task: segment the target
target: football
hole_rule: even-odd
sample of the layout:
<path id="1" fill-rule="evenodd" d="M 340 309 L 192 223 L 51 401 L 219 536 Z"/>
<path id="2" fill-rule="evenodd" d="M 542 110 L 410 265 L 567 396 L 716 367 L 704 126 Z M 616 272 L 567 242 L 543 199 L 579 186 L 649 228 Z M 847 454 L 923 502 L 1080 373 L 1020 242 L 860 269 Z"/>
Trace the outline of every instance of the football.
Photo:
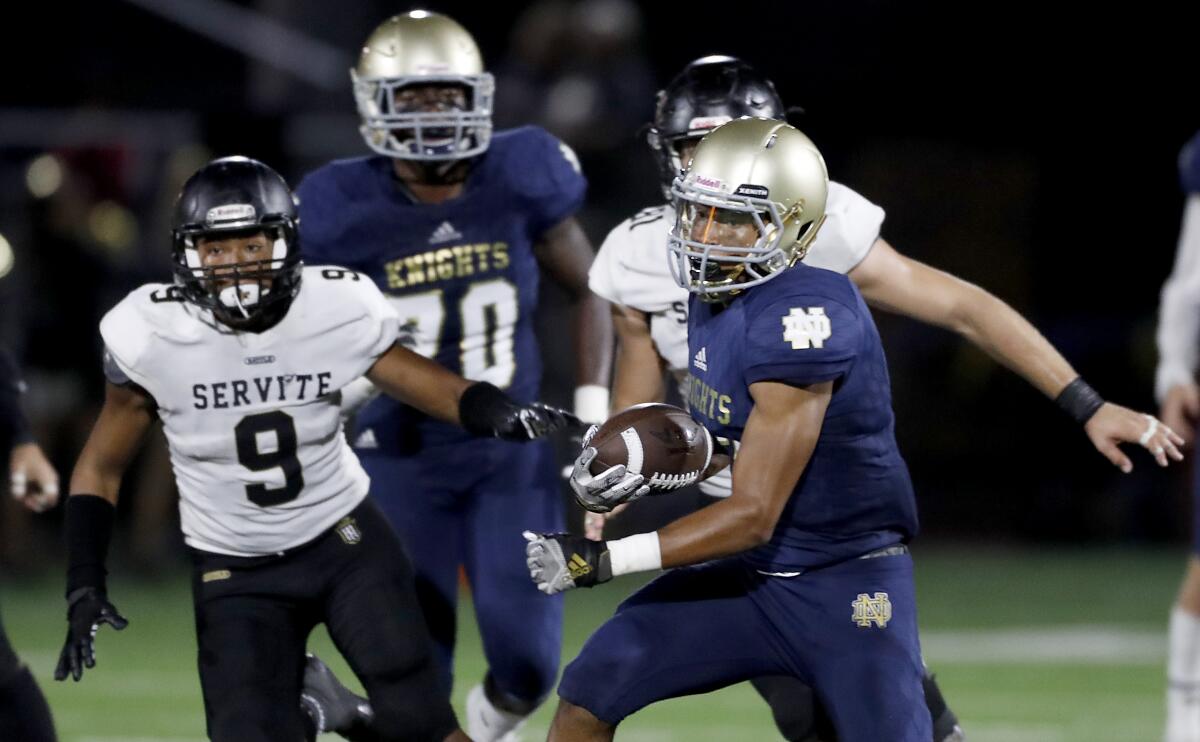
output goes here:
<path id="1" fill-rule="evenodd" d="M 629 472 L 643 475 L 653 493 L 668 492 L 697 482 L 712 461 L 713 443 L 709 432 L 683 409 L 662 403 L 646 403 L 631 407 L 609 418 L 598 430 L 589 443 L 598 452 L 588 468 L 594 476 L 616 465 L 625 465 Z"/>

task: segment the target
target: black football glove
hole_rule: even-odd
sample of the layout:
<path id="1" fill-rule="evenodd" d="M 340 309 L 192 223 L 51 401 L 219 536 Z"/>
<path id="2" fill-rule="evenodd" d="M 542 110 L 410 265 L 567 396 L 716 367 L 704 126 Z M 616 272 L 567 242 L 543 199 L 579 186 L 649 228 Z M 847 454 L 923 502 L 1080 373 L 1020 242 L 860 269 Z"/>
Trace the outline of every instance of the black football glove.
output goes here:
<path id="1" fill-rule="evenodd" d="M 563 410 L 537 402 L 527 405 L 520 405 L 491 383 L 477 382 L 464 390 L 459 403 L 459 415 L 462 426 L 474 435 L 499 438 L 504 440 L 522 442 L 538 439 L 551 433 L 572 428 L 581 429 L 586 427 L 577 417 Z"/>
<path id="2" fill-rule="evenodd" d="M 494 435 L 504 440 L 524 442 L 537 439 L 558 431 L 581 427 L 585 425 L 572 413 L 540 402 L 536 402 L 526 406 L 512 405 L 510 409 L 499 415 L 494 421 Z"/>
<path id="3" fill-rule="evenodd" d="M 62 681 L 70 675 L 76 682 L 81 679 L 84 668 L 95 667 L 94 637 L 101 624 L 107 624 L 118 630 L 123 630 L 129 622 L 118 613 L 115 607 L 102 592 L 93 587 L 85 587 L 75 590 L 68 598 L 68 633 L 55 672 L 55 680 Z"/>
<path id="4" fill-rule="evenodd" d="M 580 587 L 591 587 L 613 579 L 609 550 L 605 541 L 595 541 L 564 533 L 542 534 L 525 531 L 527 563 L 532 578 L 539 590 L 549 595 Z"/>

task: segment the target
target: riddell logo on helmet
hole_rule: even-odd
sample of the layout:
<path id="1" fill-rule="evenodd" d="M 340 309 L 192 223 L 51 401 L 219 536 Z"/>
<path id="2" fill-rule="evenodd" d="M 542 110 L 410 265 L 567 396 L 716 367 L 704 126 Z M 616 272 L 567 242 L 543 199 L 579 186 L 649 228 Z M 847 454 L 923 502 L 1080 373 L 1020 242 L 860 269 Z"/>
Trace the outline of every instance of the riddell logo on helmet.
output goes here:
<path id="1" fill-rule="evenodd" d="M 717 190 L 724 190 L 725 188 L 723 182 L 719 179 L 696 175 L 693 181 L 695 185 Z"/>
<path id="2" fill-rule="evenodd" d="M 256 210 L 252 204 L 228 204 L 209 209 L 206 215 L 206 225 L 211 226 L 256 219 Z"/>
<path id="3" fill-rule="evenodd" d="M 722 125 L 730 121 L 732 117 L 725 115 L 719 115 L 715 116 L 693 117 L 688 124 L 688 128 L 689 132 L 707 131 Z"/>

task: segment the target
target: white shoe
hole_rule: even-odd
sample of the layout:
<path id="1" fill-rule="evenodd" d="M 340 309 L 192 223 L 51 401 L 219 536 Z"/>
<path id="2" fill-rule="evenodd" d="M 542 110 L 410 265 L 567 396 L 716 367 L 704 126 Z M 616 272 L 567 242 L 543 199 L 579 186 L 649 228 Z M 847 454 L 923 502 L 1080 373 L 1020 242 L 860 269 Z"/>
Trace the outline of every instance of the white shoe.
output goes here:
<path id="1" fill-rule="evenodd" d="M 1168 691 L 1166 731 L 1164 737 L 1164 742 L 1200 742 L 1200 694 L 1195 689 L 1190 692 L 1170 687 Z"/>
<path id="2" fill-rule="evenodd" d="M 466 705 L 467 734 L 475 742 L 520 742 L 519 732 L 527 717 L 497 708 L 487 698 L 482 683 L 473 687 L 468 693 Z"/>

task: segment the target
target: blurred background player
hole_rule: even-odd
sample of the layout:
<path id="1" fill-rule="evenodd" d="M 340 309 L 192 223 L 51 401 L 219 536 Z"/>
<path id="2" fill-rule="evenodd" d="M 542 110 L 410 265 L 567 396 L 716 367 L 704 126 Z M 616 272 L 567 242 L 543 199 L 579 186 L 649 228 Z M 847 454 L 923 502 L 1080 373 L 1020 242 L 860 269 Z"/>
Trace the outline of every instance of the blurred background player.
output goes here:
<path id="1" fill-rule="evenodd" d="M 363 137 L 375 156 L 336 161 L 309 174 L 298 187 L 307 259 L 354 268 L 376 282 L 400 317 L 400 342 L 470 379 L 487 380 L 521 400 L 534 399 L 541 383 L 541 364 L 534 325 L 541 268 L 568 291 L 575 307 L 576 414 L 592 422 L 607 416 L 612 339 L 608 309 L 586 287 L 593 249 L 573 215 L 583 201 L 586 185 L 573 151 L 536 126 L 492 132 L 493 81 L 470 34 L 450 17 L 420 10 L 386 20 L 367 39 L 352 77 Z M 373 483 L 373 493 L 412 554 L 422 608 L 438 648 L 443 690 L 450 697 L 460 564 L 469 580 L 488 665 L 486 676 L 467 696 L 468 733 L 481 742 L 501 739 L 537 708 L 554 686 L 560 657 L 562 601 L 545 599 L 529 583 L 520 548 L 520 532 L 532 523 L 542 530 L 562 530 L 564 517 L 551 445 L 516 446 L 501 440 L 472 440 L 460 430 L 390 399 L 376 399 L 358 413 L 353 445 Z"/>
<path id="2" fill-rule="evenodd" d="M 1164 422 L 1182 435 L 1193 446 L 1200 417 L 1200 388 L 1196 380 L 1200 350 L 1200 136 L 1199 132 L 1184 148 L 1180 156 L 1181 183 L 1187 196 L 1174 267 L 1162 290 L 1157 338 L 1160 356 L 1154 391 L 1161 404 L 1161 416 Z M 1181 588 L 1171 614 L 1169 631 L 1166 742 L 1200 742 L 1200 504 L 1200 468 L 1193 459 L 1193 550 Z"/>
<path id="3" fill-rule="evenodd" d="M 103 623 L 122 630 L 127 623 L 107 596 L 105 563 L 122 475 L 155 417 L 162 419 L 179 488 L 182 529 L 191 552 L 199 669 L 209 736 L 217 741 L 298 740 L 311 731 L 299 709 L 306 641 L 314 626 L 322 622 L 368 692 L 375 715 L 363 739 L 466 740 L 439 685 L 432 647 L 416 605 L 412 570 L 397 537 L 368 495 L 369 481 L 341 433 L 340 389 L 364 374 L 387 392 L 476 435 L 524 442 L 566 425 L 566 415 L 540 405 L 520 406 L 487 382 L 470 382 L 396 343 L 398 317 L 372 283 L 345 269 L 302 265 L 293 195 L 280 175 L 258 161 L 234 156 L 214 161 L 193 174 L 180 193 L 174 225 L 175 283 L 143 285 L 111 310 L 100 323 L 105 345 L 106 402 L 73 473 L 67 511 L 69 629 L 54 676 L 78 680 L 94 663 L 94 636 Z"/>
<path id="4" fill-rule="evenodd" d="M 1062 405 L 1089 391 L 1068 363 L 1021 315 L 986 291 L 902 255 L 879 235 L 885 211 L 843 184 L 830 181 L 825 221 L 804 261 L 809 265 L 848 274 L 870 305 L 953 330 L 977 345 Z M 670 273 L 665 245 L 674 214 L 670 203 L 642 210 L 613 229 L 605 239 L 590 272 L 590 289 L 612 303 L 619 348 L 613 391 L 613 409 L 664 398 L 663 369 L 683 385 L 687 374 L 687 291 L 676 284 Z M 744 61 L 726 56 L 707 56 L 691 62 L 660 92 L 649 140 L 666 192 L 702 137 L 721 123 L 747 115 L 784 120 L 787 112 L 772 82 Z M 1116 444 L 1142 442 L 1164 466 L 1170 446 L 1167 431 L 1158 431 L 1152 440 L 1140 441 L 1151 422 L 1130 410 L 1089 395 L 1091 417 L 1077 416 L 1096 448 L 1125 471 L 1130 464 Z M 811 692 L 793 677 L 755 680 L 754 686 L 770 704 L 778 726 L 788 740 L 805 740 L 816 732 Z M 954 714 L 947 708 L 931 676 L 925 690 L 935 722 L 935 740 L 945 740 L 957 734 Z M 705 495 L 714 498 L 729 496 L 728 470 L 700 485 Z M 589 534 L 599 538 L 606 515 L 588 512 Z"/>
<path id="5" fill-rule="evenodd" d="M 55 505 L 58 499 L 58 475 L 32 437 L 18 402 L 23 386 L 16 363 L 5 348 L 0 347 L 0 461 L 8 461 L 10 494 L 34 512 L 42 512 Z M 17 657 L 0 622 L 0 739 L 28 742 L 53 742 L 56 738 L 53 722 L 45 698 L 29 670 Z"/>
<path id="6" fill-rule="evenodd" d="M 547 593 L 597 584 L 628 573 L 675 567 L 624 602 L 565 669 L 551 741 L 609 740 L 622 719 L 651 703 L 770 675 L 805 677 L 823 701 L 839 739 L 928 742 L 934 733 L 924 694 L 911 559 L 906 545 L 918 528 L 910 475 L 895 442 L 888 374 L 878 333 L 858 292 L 845 276 L 799 264 L 826 217 L 828 179 L 823 159 L 809 138 L 780 120 L 747 117 L 723 124 L 705 138 L 671 190 L 679 211 L 669 237 L 676 281 L 691 292 L 688 323 L 689 397 L 721 403 L 692 405 L 692 414 L 714 435 L 740 442 L 729 496 L 653 532 L 604 543 L 562 534 L 526 534 L 530 576 Z M 616 503 L 645 492 L 612 486 L 612 476 L 597 475 Z M 596 451 L 586 447 L 578 462 L 586 464 Z"/>

